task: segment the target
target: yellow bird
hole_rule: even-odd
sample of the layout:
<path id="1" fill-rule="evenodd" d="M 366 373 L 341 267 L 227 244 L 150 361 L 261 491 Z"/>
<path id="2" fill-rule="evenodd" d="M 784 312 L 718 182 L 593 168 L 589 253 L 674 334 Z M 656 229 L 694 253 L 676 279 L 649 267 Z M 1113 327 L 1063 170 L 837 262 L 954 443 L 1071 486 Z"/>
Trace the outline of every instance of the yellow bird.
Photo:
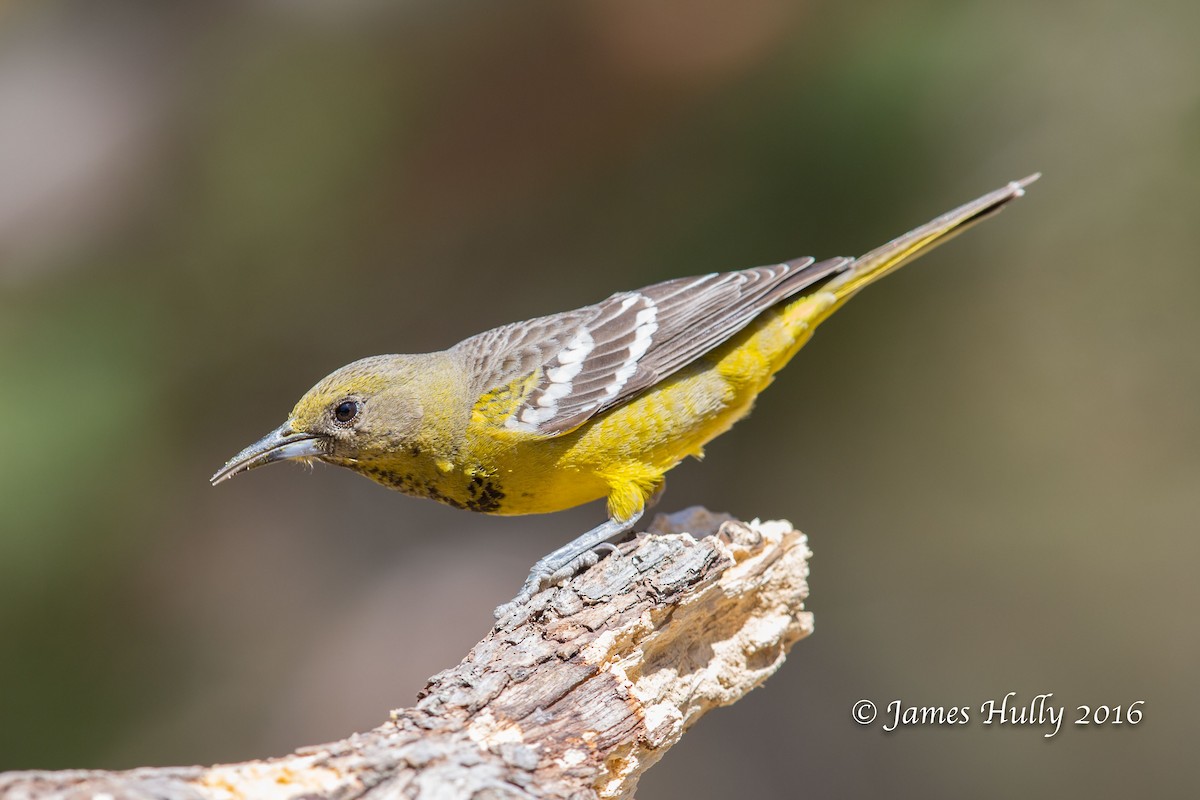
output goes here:
<path id="1" fill-rule="evenodd" d="M 771 266 L 673 280 L 614 295 L 592 306 L 495 328 L 434 354 L 375 356 L 356 361 L 326 376 L 301 398 L 282 425 L 232 458 L 211 480 L 214 485 L 241 472 L 281 460 L 317 460 L 351 469 L 393 489 L 474 511 L 509 515 L 554 512 L 607 497 L 608 520 L 537 562 L 518 596 L 497 614 L 531 598 L 540 588 L 596 563 L 596 548 L 632 529 L 669 470 L 748 414 L 756 397 L 811 336 L 816 327 L 859 290 L 1002 208 L 1038 176 L 1032 175 L 957 208 L 859 258 L 798 259 Z"/>

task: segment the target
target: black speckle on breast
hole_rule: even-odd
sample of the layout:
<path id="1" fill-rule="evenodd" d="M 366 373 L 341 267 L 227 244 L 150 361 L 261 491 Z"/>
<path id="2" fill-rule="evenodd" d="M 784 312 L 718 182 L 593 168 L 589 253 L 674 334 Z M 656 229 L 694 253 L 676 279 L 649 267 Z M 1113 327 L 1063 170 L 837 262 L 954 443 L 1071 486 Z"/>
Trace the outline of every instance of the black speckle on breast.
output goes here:
<path id="1" fill-rule="evenodd" d="M 468 487 L 469 499 L 465 507 L 474 511 L 486 513 L 496 511 L 500 506 L 505 495 L 496 482 L 491 479 L 480 474 L 475 474 Z"/>
<path id="2" fill-rule="evenodd" d="M 416 494 L 416 482 L 409 476 L 376 466 L 360 466 L 359 470 L 372 479 L 382 484 L 405 493 Z"/>
<path id="3" fill-rule="evenodd" d="M 381 484 L 410 495 L 428 498 L 453 507 L 486 513 L 498 510 L 505 496 L 495 481 L 483 475 L 474 475 L 466 486 L 468 499 L 465 501 L 445 493 L 445 486 L 426 479 L 395 471 L 380 466 L 360 464 L 355 467 L 359 472 Z"/>
<path id="4" fill-rule="evenodd" d="M 450 506 L 457 508 L 469 508 L 469 506 L 441 492 L 436 486 L 431 483 L 426 482 L 421 485 L 418 493 L 424 496 Z"/>

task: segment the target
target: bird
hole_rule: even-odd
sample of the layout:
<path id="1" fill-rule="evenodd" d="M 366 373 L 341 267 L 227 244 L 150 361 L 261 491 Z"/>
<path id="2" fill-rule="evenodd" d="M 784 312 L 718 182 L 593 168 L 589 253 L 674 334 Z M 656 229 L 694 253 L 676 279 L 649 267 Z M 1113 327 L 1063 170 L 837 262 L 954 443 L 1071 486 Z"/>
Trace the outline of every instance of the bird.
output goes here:
<path id="1" fill-rule="evenodd" d="M 378 355 L 357 360 L 327 375 L 301 397 L 282 425 L 234 456 L 210 479 L 213 485 L 255 468 L 280 461 L 321 462 L 347 468 L 398 491 L 486 514 L 513 515 L 555 512 L 606 498 L 607 520 L 537 561 L 516 597 L 496 610 L 497 618 L 514 612 L 541 590 L 593 565 L 612 541 L 628 534 L 664 485 L 666 473 L 689 456 L 701 458 L 704 446 L 748 414 L 756 398 L 813 334 L 816 327 L 862 289 L 1003 208 L 1040 175 L 1034 174 L 977 198 L 857 258 L 799 258 L 773 265 L 669 280 L 636 290 L 619 292 L 593 305 L 498 327 L 434 353 Z"/>

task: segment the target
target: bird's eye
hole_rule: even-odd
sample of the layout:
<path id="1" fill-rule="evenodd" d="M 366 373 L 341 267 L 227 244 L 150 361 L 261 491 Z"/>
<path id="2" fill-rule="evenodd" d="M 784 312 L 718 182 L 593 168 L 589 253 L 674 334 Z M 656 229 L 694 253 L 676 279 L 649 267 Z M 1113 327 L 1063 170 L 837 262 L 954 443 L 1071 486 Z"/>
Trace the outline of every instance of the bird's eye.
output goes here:
<path id="1" fill-rule="evenodd" d="M 360 412 L 360 402 L 353 400 L 344 400 L 337 405 L 332 412 L 334 420 L 339 423 L 346 424 L 350 423 L 357 417 Z"/>

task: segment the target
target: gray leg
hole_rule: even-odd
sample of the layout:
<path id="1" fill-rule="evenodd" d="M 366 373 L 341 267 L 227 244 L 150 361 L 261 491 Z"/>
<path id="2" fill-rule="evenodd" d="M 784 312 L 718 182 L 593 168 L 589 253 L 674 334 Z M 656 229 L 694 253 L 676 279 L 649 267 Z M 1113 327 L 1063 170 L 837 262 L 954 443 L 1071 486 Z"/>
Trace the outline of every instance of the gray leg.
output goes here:
<path id="1" fill-rule="evenodd" d="M 594 548 L 607 544 L 609 540 L 629 531 L 643 514 L 639 511 L 627 520 L 611 519 L 587 532 L 544 557 L 534 564 L 526 581 L 518 595 L 510 602 L 502 605 L 495 610 L 495 618 L 500 619 L 526 602 L 544 587 L 568 578 L 593 565 L 600 559 Z"/>
<path id="2" fill-rule="evenodd" d="M 665 492 L 666 484 L 665 479 L 661 479 L 657 487 L 647 500 L 645 504 L 645 509 L 650 509 L 656 506 Z"/>

